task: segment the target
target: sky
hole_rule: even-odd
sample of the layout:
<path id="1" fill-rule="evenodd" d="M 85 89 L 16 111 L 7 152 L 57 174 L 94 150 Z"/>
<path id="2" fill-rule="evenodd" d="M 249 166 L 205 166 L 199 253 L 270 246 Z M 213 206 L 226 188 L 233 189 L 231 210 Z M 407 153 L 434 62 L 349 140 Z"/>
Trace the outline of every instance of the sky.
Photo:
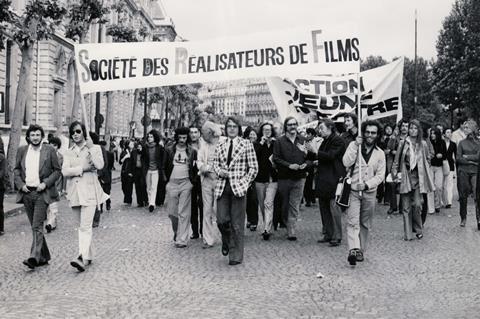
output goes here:
<path id="1" fill-rule="evenodd" d="M 210 39 L 232 35 L 242 35 L 257 32 L 305 26 L 317 26 L 321 28 L 334 28 L 339 24 L 348 23 L 356 26 L 356 31 L 360 40 L 362 56 L 380 55 L 389 60 L 398 56 L 414 57 L 414 36 L 415 10 L 417 10 L 418 24 L 418 56 L 431 59 L 436 57 L 436 43 L 444 18 L 449 14 L 454 0 L 345 0 L 181 0 L 161 0 L 168 16 L 172 18 L 179 36 L 190 41 Z"/>

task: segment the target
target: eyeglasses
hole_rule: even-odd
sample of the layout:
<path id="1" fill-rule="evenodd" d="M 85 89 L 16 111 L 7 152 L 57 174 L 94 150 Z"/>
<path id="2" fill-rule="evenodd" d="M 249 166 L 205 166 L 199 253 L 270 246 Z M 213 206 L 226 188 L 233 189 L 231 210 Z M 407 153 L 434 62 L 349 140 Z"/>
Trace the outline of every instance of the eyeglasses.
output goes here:
<path id="1" fill-rule="evenodd" d="M 376 135 L 377 135 L 377 132 L 375 131 L 366 131 L 365 130 L 364 135 L 373 135 L 371 136 Z"/>
<path id="2" fill-rule="evenodd" d="M 73 133 L 74 134 L 82 134 L 82 130 L 80 129 L 76 129 L 78 130 L 74 130 Z"/>

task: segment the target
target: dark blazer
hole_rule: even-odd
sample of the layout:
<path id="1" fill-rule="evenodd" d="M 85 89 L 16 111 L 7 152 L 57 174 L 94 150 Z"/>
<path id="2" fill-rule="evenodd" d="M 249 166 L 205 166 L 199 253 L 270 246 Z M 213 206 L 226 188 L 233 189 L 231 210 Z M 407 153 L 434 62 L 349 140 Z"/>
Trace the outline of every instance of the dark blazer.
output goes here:
<path id="1" fill-rule="evenodd" d="M 40 153 L 40 159 L 39 172 L 40 182 L 46 183 L 46 188 L 43 192 L 43 196 L 46 203 L 49 204 L 57 199 L 59 195 L 56 187 L 55 186 L 56 181 L 61 177 L 61 167 L 59 163 L 55 149 L 51 146 L 47 144 L 43 144 Z M 23 203 L 23 197 L 24 193 L 21 190 L 25 184 L 26 166 L 26 156 L 29 144 L 18 149 L 14 171 L 14 179 L 15 185 L 19 191 L 17 195 L 17 203 Z"/>
<path id="2" fill-rule="evenodd" d="M 335 133 L 332 133 L 328 138 L 324 139 L 317 153 L 318 164 L 316 177 L 316 196 L 323 198 L 334 198 L 337 185 L 340 178 L 345 176 L 345 168 L 342 162 L 342 159 L 346 149 L 345 143 L 344 139 Z"/>
<path id="3" fill-rule="evenodd" d="M 187 144 L 186 153 L 188 157 L 189 165 L 189 178 L 191 183 L 194 184 L 199 177 L 198 174 L 198 170 L 196 166 L 197 156 L 197 151 Z M 176 143 L 170 147 L 166 149 L 165 171 L 166 177 L 166 181 L 169 182 L 174 166 L 174 158 L 176 151 Z"/>
<path id="4" fill-rule="evenodd" d="M 455 158 L 457 151 L 457 145 L 455 142 L 451 141 L 447 149 L 446 150 L 446 158 L 449 164 L 450 170 L 450 171 L 454 171 L 455 169 Z"/>
<path id="5" fill-rule="evenodd" d="M 165 180 L 165 148 L 158 144 L 156 145 L 155 146 L 155 157 L 157 160 L 158 169 L 159 173 L 159 180 Z M 147 144 L 146 146 L 145 144 L 142 149 L 143 155 L 142 159 L 143 161 L 143 169 L 144 175 L 146 175 L 148 170 L 149 157 L 150 157 Z"/>
<path id="6" fill-rule="evenodd" d="M 6 164 L 7 162 L 4 154 L 2 153 L 0 153 L 0 191 L 4 191 L 5 190 L 5 186 L 7 174 L 6 175 L 7 170 L 7 166 Z"/>
<path id="7" fill-rule="evenodd" d="M 256 153 L 258 164 L 258 172 L 255 181 L 261 183 L 266 183 L 270 181 L 270 177 L 272 178 L 272 182 L 277 182 L 277 170 L 273 166 L 272 161 L 271 163 L 270 158 L 273 154 L 273 149 L 275 141 L 272 141 L 269 148 L 267 143 L 263 144 L 257 143 L 254 144 L 254 148 Z"/>
<path id="8" fill-rule="evenodd" d="M 111 184 L 112 180 L 112 171 L 114 163 L 114 155 L 112 152 L 106 151 L 104 147 L 101 147 L 102 151 L 102 154 L 104 162 L 104 167 L 100 170 L 97 173 L 101 184 Z"/>

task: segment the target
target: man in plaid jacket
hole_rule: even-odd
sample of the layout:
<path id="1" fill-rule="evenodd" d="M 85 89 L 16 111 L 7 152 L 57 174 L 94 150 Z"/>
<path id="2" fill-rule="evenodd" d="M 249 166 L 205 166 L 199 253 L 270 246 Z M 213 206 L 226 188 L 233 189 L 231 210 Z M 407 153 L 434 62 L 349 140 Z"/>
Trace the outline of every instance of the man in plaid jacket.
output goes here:
<path id="1" fill-rule="evenodd" d="M 213 166 L 215 173 L 219 176 L 215 189 L 215 196 L 217 199 L 217 224 L 222 236 L 222 253 L 224 256 L 229 255 L 229 265 L 239 265 L 243 260 L 245 219 L 246 207 L 246 194 L 249 187 L 254 180 L 258 172 L 258 165 L 255 151 L 252 143 L 241 138 L 241 125 L 235 118 L 229 118 L 225 125 L 225 131 L 227 135 L 227 140 L 219 143 L 215 151 L 215 156 Z"/>

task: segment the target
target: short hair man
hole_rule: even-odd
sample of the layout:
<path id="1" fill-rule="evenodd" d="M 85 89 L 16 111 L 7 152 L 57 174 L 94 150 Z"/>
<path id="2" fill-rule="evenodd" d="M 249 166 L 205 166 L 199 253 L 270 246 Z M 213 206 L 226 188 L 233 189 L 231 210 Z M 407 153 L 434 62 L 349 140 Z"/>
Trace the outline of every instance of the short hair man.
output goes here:
<path id="1" fill-rule="evenodd" d="M 165 171 L 167 180 L 166 190 L 167 210 L 171 220 L 174 236 L 175 248 L 186 248 L 189 238 L 189 230 L 191 214 L 191 194 L 192 186 L 198 177 L 198 171 L 195 164 L 197 157 L 197 151 L 187 144 L 189 137 L 189 129 L 185 127 L 180 127 L 175 130 L 175 142 L 171 147 L 166 149 Z"/>
<path id="2" fill-rule="evenodd" d="M 349 252 L 348 261 L 351 265 L 356 265 L 356 261 L 363 261 L 365 251 L 367 248 L 368 238 L 376 203 L 376 192 L 377 188 L 383 181 L 385 177 L 386 164 L 384 152 L 377 144 L 381 136 L 381 125 L 376 121 L 365 121 L 362 125 L 362 137 L 357 137 L 356 141 L 350 143 L 343 157 L 343 164 L 351 173 L 350 177 L 351 181 L 350 205 L 347 209 L 347 235 Z M 362 171 L 361 182 L 360 179 L 360 166 Z M 361 155 L 359 159 L 359 148 L 361 148 Z"/>
<path id="3" fill-rule="evenodd" d="M 17 197 L 17 202 L 24 203 L 27 215 L 32 228 L 32 241 L 30 257 L 22 262 L 29 268 L 33 269 L 38 266 L 42 266 L 47 264 L 51 257 L 43 232 L 43 224 L 46 217 L 48 205 L 58 198 L 58 192 L 55 186 L 56 181 L 61 177 L 61 168 L 54 148 L 49 145 L 43 145 L 42 141 L 45 136 L 42 126 L 36 125 L 30 125 L 26 133 L 26 140 L 28 145 L 19 147 L 16 158 L 16 164 L 14 170 L 14 178 L 15 184 L 19 191 Z"/>
<path id="4" fill-rule="evenodd" d="M 58 200 L 53 201 L 48 207 L 46 224 L 45 227 L 48 233 L 56 229 L 57 223 L 58 206 L 60 197 Z M 63 155 L 59 151 L 61 147 L 62 143 L 59 137 L 52 136 L 49 140 L 49 144 L 54 147 L 57 155 L 60 167 L 63 165 Z M 64 189 L 63 184 L 63 179 L 61 175 L 60 178 L 56 181 L 55 186 L 59 194 L 61 195 Z"/>
<path id="5" fill-rule="evenodd" d="M 358 122 L 358 118 L 356 114 L 354 113 L 346 113 L 344 116 L 344 123 L 346 131 L 344 132 L 340 135 L 344 140 L 346 145 L 349 145 L 349 143 L 355 140 L 358 135 L 358 127 L 357 129 Z"/>
<path id="6" fill-rule="evenodd" d="M 191 226 L 193 234 L 192 233 L 191 239 L 197 239 L 202 234 L 203 214 L 202 187 L 200 178 L 196 178 L 192 188 L 191 197 Z M 189 126 L 189 138 L 190 142 L 189 145 L 198 152 L 202 144 L 201 136 L 199 128 L 195 126 Z"/>

